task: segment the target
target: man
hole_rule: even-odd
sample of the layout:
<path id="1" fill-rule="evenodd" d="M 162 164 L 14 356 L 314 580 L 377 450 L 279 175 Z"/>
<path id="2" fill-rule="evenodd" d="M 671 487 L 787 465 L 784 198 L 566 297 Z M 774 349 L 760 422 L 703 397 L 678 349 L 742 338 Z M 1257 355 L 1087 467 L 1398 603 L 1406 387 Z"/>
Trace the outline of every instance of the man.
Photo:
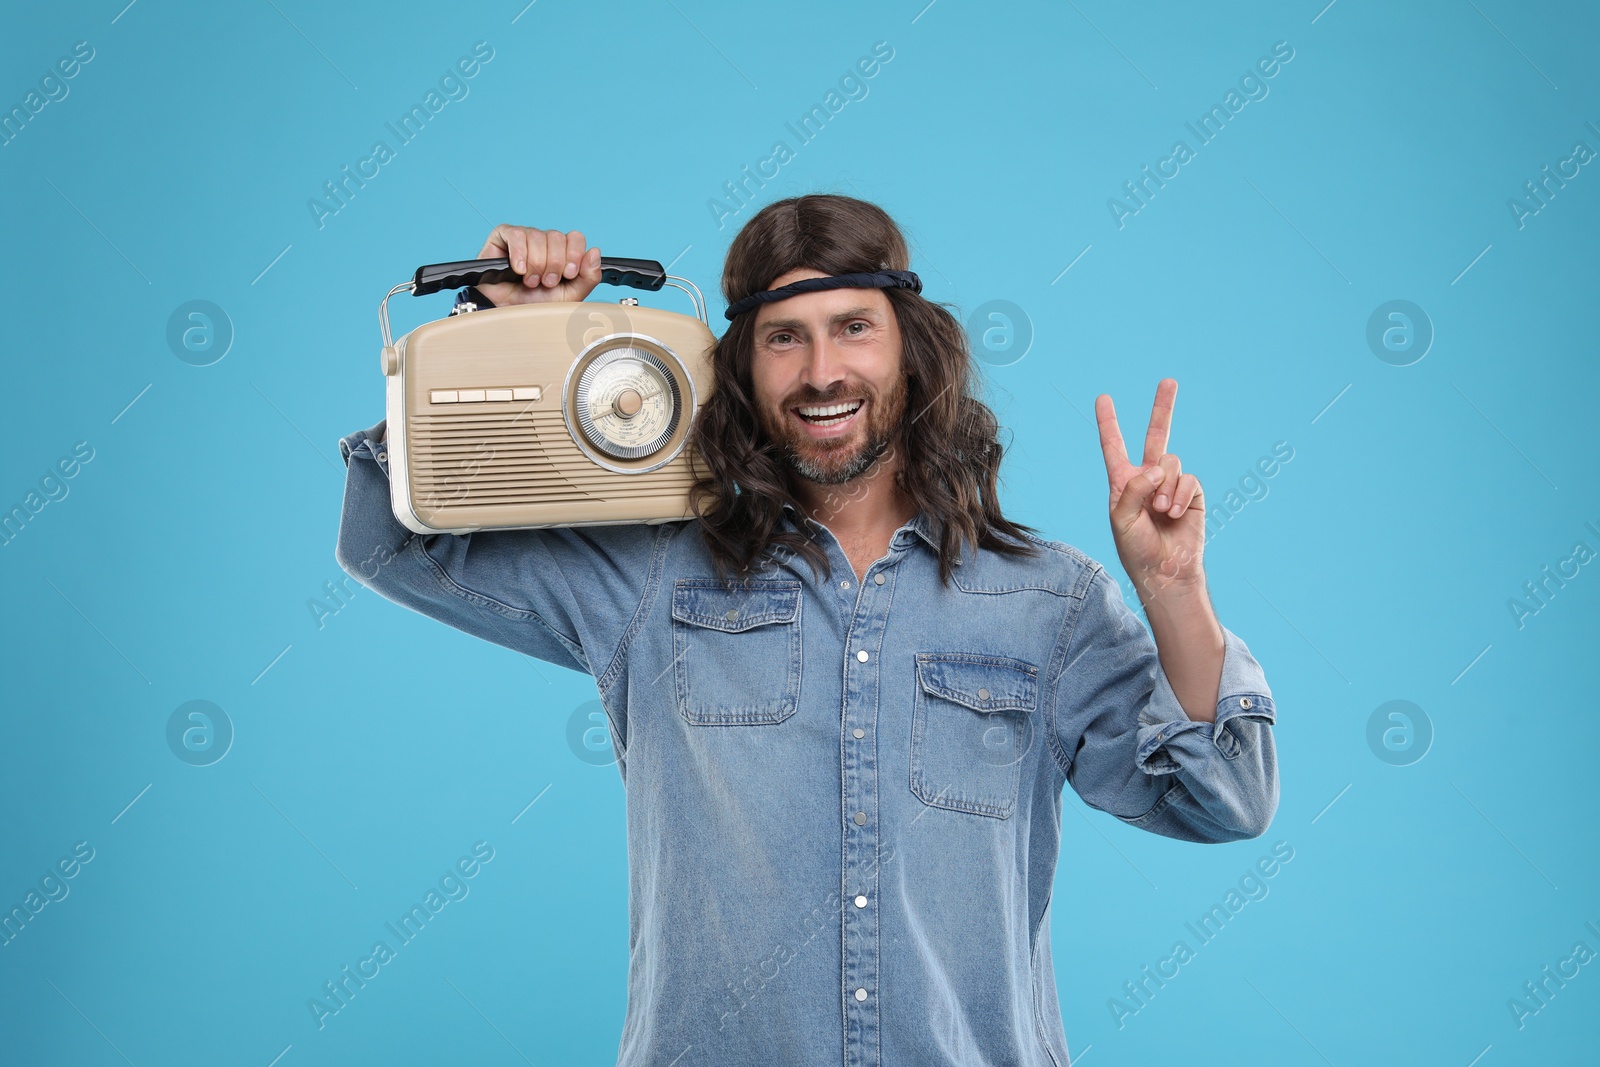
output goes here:
<path id="1" fill-rule="evenodd" d="M 695 418 L 693 443 L 706 473 L 696 488 L 697 518 L 673 523 L 413 536 L 390 514 L 384 424 L 346 437 L 347 487 L 338 548 L 340 565 L 390 599 L 485 639 L 596 677 L 625 784 L 629 855 L 630 965 L 619 1065 L 1067 1065 L 1068 1059 L 1050 954 L 1050 899 L 1059 846 L 1062 786 L 1131 825 L 1184 841 L 1219 842 L 1262 835 L 1277 807 L 1273 701 L 1258 662 L 1212 614 L 1201 564 L 1205 515 L 1200 485 L 1166 449 L 1176 382 L 1162 380 L 1139 467 L 1127 459 L 1109 396 L 1096 401 L 1117 550 L 1146 607 L 1154 642 L 1100 563 L 1003 518 L 995 493 L 1001 455 L 993 414 L 973 396 L 972 362 L 959 322 L 921 295 L 900 230 L 880 208 L 847 197 L 810 195 L 771 204 L 753 217 L 729 247 L 723 285 L 732 323 L 714 352 L 715 393 Z M 492 304 L 586 297 L 599 281 L 599 253 L 580 234 L 498 226 L 479 256 L 507 255 L 524 281 L 478 287 Z"/>

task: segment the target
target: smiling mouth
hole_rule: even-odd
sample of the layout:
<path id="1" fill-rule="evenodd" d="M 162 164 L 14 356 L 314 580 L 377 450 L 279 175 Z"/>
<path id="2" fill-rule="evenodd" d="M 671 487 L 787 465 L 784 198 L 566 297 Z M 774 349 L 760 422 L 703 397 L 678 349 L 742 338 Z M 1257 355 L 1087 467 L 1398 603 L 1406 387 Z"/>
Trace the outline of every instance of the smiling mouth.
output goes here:
<path id="1" fill-rule="evenodd" d="M 864 403 L 861 398 L 837 403 L 822 405 L 803 405 L 791 409 L 796 415 L 809 424 L 821 427 L 829 427 L 843 424 L 851 419 Z"/>

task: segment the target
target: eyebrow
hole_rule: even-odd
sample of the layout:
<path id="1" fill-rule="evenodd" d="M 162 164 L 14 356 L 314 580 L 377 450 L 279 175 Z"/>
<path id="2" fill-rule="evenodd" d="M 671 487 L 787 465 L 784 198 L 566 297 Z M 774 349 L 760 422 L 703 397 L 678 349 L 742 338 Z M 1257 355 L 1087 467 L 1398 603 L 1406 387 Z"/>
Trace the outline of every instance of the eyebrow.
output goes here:
<path id="1" fill-rule="evenodd" d="M 845 310 L 830 316 L 829 323 L 836 323 L 847 319 L 860 318 L 875 318 L 875 309 L 862 306 Z M 777 328 L 792 329 L 804 329 L 807 324 L 799 319 L 787 318 L 770 320 L 760 324 L 757 328 L 763 330 Z"/>

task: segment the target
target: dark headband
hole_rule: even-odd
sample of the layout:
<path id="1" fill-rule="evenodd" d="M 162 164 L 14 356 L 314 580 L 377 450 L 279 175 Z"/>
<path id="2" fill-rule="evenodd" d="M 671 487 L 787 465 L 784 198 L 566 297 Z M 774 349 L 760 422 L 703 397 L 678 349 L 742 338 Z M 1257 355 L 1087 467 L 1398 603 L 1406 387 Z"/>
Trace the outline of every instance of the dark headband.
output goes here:
<path id="1" fill-rule="evenodd" d="M 885 270 L 876 272 L 854 273 L 800 280 L 774 289 L 753 293 L 734 303 L 725 310 L 725 317 L 730 320 L 763 304 L 781 300 L 804 293 L 841 288 L 905 288 L 920 294 L 922 286 L 919 276 L 912 271 Z"/>

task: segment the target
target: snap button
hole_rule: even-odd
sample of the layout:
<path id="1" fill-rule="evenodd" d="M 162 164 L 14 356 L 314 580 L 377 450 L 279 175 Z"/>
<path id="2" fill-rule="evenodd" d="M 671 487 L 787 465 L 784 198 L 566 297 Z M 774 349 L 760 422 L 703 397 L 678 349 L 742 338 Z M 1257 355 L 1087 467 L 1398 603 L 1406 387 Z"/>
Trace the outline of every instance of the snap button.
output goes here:
<path id="1" fill-rule="evenodd" d="M 869 653 L 865 650 L 859 650 L 856 655 L 856 658 L 861 662 L 867 662 L 869 658 Z"/>
<path id="2" fill-rule="evenodd" d="M 855 998 L 858 1002 L 865 1001 L 868 995 L 867 990 L 863 987 L 856 989 L 854 994 Z"/>
<path id="3" fill-rule="evenodd" d="M 867 821 L 867 816 L 865 812 L 859 811 L 853 815 L 853 821 L 858 825 L 864 825 Z"/>
<path id="4" fill-rule="evenodd" d="M 882 572 L 879 572 L 875 574 L 873 579 L 874 583 L 881 586 L 885 583 L 885 578 Z"/>
<path id="5" fill-rule="evenodd" d="M 730 609 L 724 613 L 724 618 L 728 621 L 733 621 L 737 619 L 738 615 L 738 611 L 735 609 Z"/>
<path id="6" fill-rule="evenodd" d="M 1240 707 L 1243 709 L 1248 709 L 1252 706 L 1252 702 L 1249 697 L 1242 697 L 1240 700 Z"/>
<path id="7" fill-rule="evenodd" d="M 854 728 L 852 731 L 852 736 L 857 739 L 865 738 L 865 731 L 861 728 Z"/>
<path id="8" fill-rule="evenodd" d="M 854 899 L 854 903 L 857 908 L 865 908 L 868 902 L 866 895 L 857 895 Z"/>
<path id="9" fill-rule="evenodd" d="M 980 700 L 988 700 L 990 697 L 990 692 L 985 688 L 979 688 L 977 695 Z"/>
<path id="10" fill-rule="evenodd" d="M 386 461 L 387 456 L 386 451 L 379 451 L 376 458 L 380 461 Z"/>

